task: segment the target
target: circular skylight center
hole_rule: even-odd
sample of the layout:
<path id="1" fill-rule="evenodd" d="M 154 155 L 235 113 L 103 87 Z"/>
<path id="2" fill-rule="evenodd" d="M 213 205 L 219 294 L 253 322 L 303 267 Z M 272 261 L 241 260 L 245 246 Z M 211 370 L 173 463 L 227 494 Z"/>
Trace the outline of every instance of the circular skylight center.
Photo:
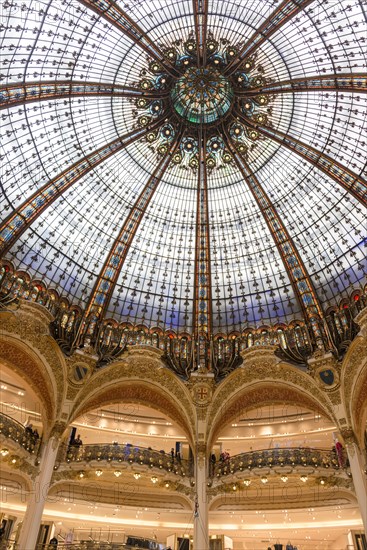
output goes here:
<path id="1" fill-rule="evenodd" d="M 229 81 L 214 68 L 189 68 L 177 81 L 171 92 L 171 97 L 175 111 L 189 122 L 196 124 L 209 124 L 214 123 L 225 115 L 229 110 L 231 106 L 233 95 L 233 90 Z"/>

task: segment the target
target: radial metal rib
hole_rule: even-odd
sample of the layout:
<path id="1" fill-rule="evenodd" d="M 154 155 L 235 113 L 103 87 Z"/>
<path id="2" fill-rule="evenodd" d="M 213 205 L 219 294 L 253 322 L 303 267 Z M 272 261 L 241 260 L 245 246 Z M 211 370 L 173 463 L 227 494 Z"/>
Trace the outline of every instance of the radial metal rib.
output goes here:
<path id="1" fill-rule="evenodd" d="M 321 333 L 321 327 L 324 326 L 324 313 L 310 276 L 286 227 L 273 204 L 261 184 L 244 159 L 238 155 L 225 128 L 223 128 L 223 133 L 225 137 L 228 148 L 230 149 L 243 178 L 247 184 L 264 218 L 280 255 L 292 286 L 304 316 L 307 321 L 311 324 L 314 335 L 317 342 L 322 342 L 324 334 Z M 332 346 L 330 338 L 328 338 L 330 346 Z"/>
<path id="2" fill-rule="evenodd" d="M 48 81 L 43 82 L 34 82 L 0 86 L 0 109 L 8 108 L 30 102 L 46 100 L 52 100 L 62 98 L 86 96 L 104 96 L 134 98 L 143 97 L 150 99 L 161 99 L 167 96 L 168 92 L 156 90 L 142 90 L 129 86 L 95 82 L 71 81 Z"/>
<path id="3" fill-rule="evenodd" d="M 91 314 L 100 320 L 104 318 L 120 273 L 134 237 L 149 204 L 154 195 L 165 172 L 170 163 L 172 156 L 181 142 L 182 132 L 181 128 L 168 151 L 163 157 L 145 185 L 131 209 L 113 244 L 102 269 L 97 279 L 84 312 L 84 320 Z"/>
<path id="4" fill-rule="evenodd" d="M 0 226 L 0 253 L 2 257 L 38 217 L 43 212 L 58 198 L 68 189 L 89 172 L 103 162 L 109 157 L 113 155 L 135 141 L 145 136 L 148 132 L 157 127 L 162 123 L 162 118 L 146 128 L 136 129 L 114 140 L 108 144 L 94 151 L 68 168 L 48 182 L 35 192 L 12 213 L 4 220 Z"/>
<path id="5" fill-rule="evenodd" d="M 195 30 L 196 41 L 197 55 L 197 59 L 198 67 L 206 65 L 206 51 L 207 31 L 208 9 L 208 0 L 193 0 L 193 7 Z"/>
<path id="6" fill-rule="evenodd" d="M 336 182 L 360 202 L 367 207 L 367 181 L 345 167 L 340 163 L 318 150 L 290 136 L 272 128 L 256 124 L 251 120 L 243 115 L 237 110 L 235 116 L 246 125 L 257 130 L 263 135 L 270 138 L 296 153 L 326 174 Z"/>
<path id="7" fill-rule="evenodd" d="M 264 94 L 273 94 L 298 92 L 319 91 L 339 91 L 361 93 L 367 93 L 367 74 L 355 74 L 349 73 L 340 75 L 332 74 L 333 75 L 312 76 L 305 78 L 301 78 L 271 83 L 258 87 L 240 90 L 236 90 L 236 96 L 250 96 Z"/>
<path id="8" fill-rule="evenodd" d="M 230 75 L 234 73 L 240 66 L 243 61 L 254 53 L 260 45 L 264 43 L 268 39 L 285 24 L 296 15 L 315 0 L 284 0 L 281 3 L 255 32 L 247 42 L 243 46 L 238 53 L 236 57 L 228 66 L 225 71 L 225 74 Z"/>
<path id="9" fill-rule="evenodd" d="M 167 72 L 173 76 L 178 76 L 178 72 L 165 58 L 159 46 L 153 41 L 149 37 L 145 31 L 135 22 L 112 0 L 77 0 L 82 4 L 96 13 L 108 21 L 116 28 L 131 39 L 137 45 L 145 51 L 149 56 L 157 61 Z"/>

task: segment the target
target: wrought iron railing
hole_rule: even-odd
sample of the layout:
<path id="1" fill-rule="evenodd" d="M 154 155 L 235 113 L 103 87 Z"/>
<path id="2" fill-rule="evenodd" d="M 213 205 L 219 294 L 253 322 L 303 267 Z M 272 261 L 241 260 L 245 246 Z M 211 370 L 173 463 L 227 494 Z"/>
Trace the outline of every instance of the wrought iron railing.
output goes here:
<path id="1" fill-rule="evenodd" d="M 132 546 L 124 543 L 108 542 L 82 541 L 80 542 L 75 542 L 71 544 L 67 544 L 59 542 L 57 546 L 46 544 L 39 544 L 36 546 L 36 550 L 50 550 L 54 549 L 61 550 L 59 549 L 66 550 L 145 550 L 149 547 L 145 546 Z M 17 546 L 12 546 L 11 549 L 14 550 L 22 550 Z M 3 548 L 0 545 L 0 550 Z"/>
<path id="2" fill-rule="evenodd" d="M 213 465 L 210 472 L 212 477 L 221 477 L 240 472 L 244 472 L 257 468 L 270 468 L 282 466 L 289 466 L 293 467 L 300 466 L 311 466 L 315 468 L 330 468 L 335 470 L 344 468 L 347 464 L 347 458 L 344 452 L 339 458 L 335 451 L 331 450 L 308 448 L 282 448 L 268 450 L 254 451 L 243 453 L 227 459 L 220 461 Z"/>
<path id="3" fill-rule="evenodd" d="M 0 413 L 0 434 L 14 441 L 24 448 L 27 451 L 32 454 L 36 452 L 38 448 L 40 440 L 32 431 L 26 430 L 24 426 L 15 420 L 8 416 Z"/>
<path id="4" fill-rule="evenodd" d="M 187 379 L 192 371 L 197 367 L 197 350 L 200 346 L 200 365 L 204 357 L 205 366 L 214 373 L 217 380 L 222 378 L 242 363 L 242 352 L 248 348 L 267 345 L 275 346 L 275 354 L 295 364 L 305 365 L 316 349 L 330 351 L 340 358 L 360 329 L 354 321 L 355 316 L 367 306 L 367 288 L 363 291 L 353 291 L 349 300 L 345 300 L 322 320 L 314 318 L 311 325 L 302 320 L 284 324 L 247 329 L 240 333 L 214 335 L 210 340 L 203 339 L 197 343 L 191 335 L 158 328 L 149 328 L 141 325 L 137 326 L 108 319 L 99 320 L 94 316 L 85 317 L 81 309 L 69 303 L 67 298 L 59 296 L 55 290 L 45 288 L 43 284 L 32 280 L 23 273 L 16 273 L 10 264 L 4 264 L 0 271 L 0 309 L 9 307 L 21 299 L 37 303 L 43 306 L 55 317 L 50 326 L 51 333 L 65 354 L 70 356 L 76 349 L 91 347 L 98 358 L 97 367 L 105 366 L 133 346 L 152 346 L 162 352 L 162 357 L 168 367 L 181 377 Z"/>
<path id="5" fill-rule="evenodd" d="M 107 444 L 103 444 L 93 445 L 89 444 L 80 446 L 69 446 L 61 449 L 57 460 L 57 464 L 70 463 L 79 463 L 83 464 L 95 461 L 101 463 L 110 463 L 117 467 L 121 463 L 145 465 L 151 468 L 158 468 L 175 474 L 184 477 L 189 477 L 193 475 L 193 465 L 190 461 L 176 457 L 172 458 L 171 454 L 147 448 L 135 447 L 131 445 Z"/>

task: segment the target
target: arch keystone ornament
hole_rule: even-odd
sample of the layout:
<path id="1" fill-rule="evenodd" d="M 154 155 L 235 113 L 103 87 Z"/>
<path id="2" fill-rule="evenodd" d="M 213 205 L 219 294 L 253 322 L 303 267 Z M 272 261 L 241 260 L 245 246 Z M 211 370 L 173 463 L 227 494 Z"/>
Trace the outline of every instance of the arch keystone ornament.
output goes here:
<path id="1" fill-rule="evenodd" d="M 211 401 L 214 389 L 215 384 L 214 377 L 214 373 L 208 373 L 204 374 L 199 372 L 192 373 L 188 384 L 193 401 L 194 405 L 200 408 L 206 408 Z"/>
<path id="2" fill-rule="evenodd" d="M 338 388 L 340 384 L 340 367 L 337 362 L 334 356 L 330 353 L 326 354 L 327 355 L 311 358 L 308 362 L 308 366 L 312 375 L 320 387 L 327 391 L 330 390 L 334 390 Z"/>

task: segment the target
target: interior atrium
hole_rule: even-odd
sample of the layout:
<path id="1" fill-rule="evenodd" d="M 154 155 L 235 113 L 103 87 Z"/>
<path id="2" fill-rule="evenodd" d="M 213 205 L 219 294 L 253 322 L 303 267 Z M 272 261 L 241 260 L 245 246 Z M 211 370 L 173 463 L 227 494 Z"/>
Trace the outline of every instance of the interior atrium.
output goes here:
<path id="1" fill-rule="evenodd" d="M 118 550 L 136 548 L 187 550 L 367 550 L 367 318 L 366 246 L 367 167 L 367 2 L 359 0 L 0 0 L 2 16 L 0 104 L 1 125 L 0 270 L 0 548 L 27 550 L 53 548 Z"/>

